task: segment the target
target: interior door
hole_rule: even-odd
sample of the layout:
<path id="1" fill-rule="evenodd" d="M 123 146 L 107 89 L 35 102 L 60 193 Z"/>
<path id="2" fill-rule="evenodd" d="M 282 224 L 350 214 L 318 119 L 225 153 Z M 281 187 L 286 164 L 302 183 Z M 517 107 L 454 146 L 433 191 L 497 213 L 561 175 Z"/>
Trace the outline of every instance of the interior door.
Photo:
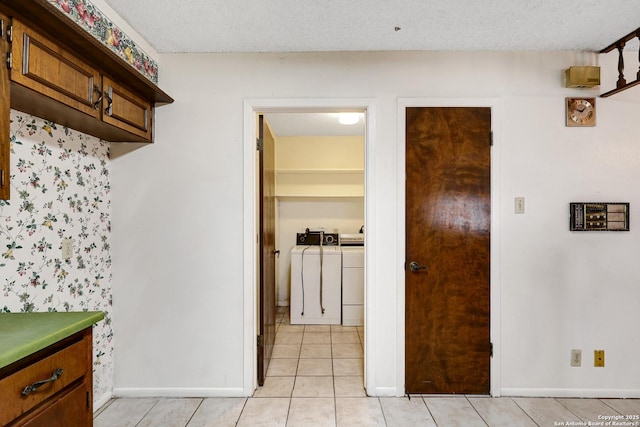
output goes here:
<path id="1" fill-rule="evenodd" d="M 258 121 L 259 133 L 258 140 L 259 162 L 259 254 L 259 311 L 259 329 L 257 357 L 258 384 L 263 386 L 269 364 L 275 339 L 275 314 L 276 310 L 275 293 L 275 181 L 274 138 L 263 116 L 259 114 Z"/>
<path id="2" fill-rule="evenodd" d="M 405 384 L 407 393 L 442 394 L 488 394 L 491 350 L 489 317 L 490 313 L 490 178 L 491 108 L 412 107 L 406 109 L 406 333 L 406 369 Z"/>

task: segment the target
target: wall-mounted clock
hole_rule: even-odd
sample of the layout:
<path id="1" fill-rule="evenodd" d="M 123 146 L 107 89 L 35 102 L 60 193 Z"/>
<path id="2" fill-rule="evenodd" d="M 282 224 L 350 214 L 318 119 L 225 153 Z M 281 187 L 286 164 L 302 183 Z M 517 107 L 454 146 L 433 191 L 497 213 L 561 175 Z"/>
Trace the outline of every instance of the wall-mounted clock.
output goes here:
<path id="1" fill-rule="evenodd" d="M 566 98 L 566 126 L 571 127 L 594 126 L 596 125 L 596 111 L 595 98 Z"/>

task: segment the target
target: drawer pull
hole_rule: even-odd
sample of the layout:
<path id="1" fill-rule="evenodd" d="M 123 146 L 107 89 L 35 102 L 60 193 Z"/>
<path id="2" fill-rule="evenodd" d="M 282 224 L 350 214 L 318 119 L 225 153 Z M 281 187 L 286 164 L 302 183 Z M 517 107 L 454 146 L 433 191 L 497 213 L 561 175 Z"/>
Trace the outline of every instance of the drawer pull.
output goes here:
<path id="1" fill-rule="evenodd" d="M 22 395 L 26 396 L 27 395 L 34 391 L 35 391 L 41 386 L 47 383 L 52 382 L 56 380 L 62 375 L 63 371 L 60 367 L 54 371 L 49 379 L 44 380 L 37 382 L 34 383 L 24 388 L 23 392 L 22 390 Z"/>

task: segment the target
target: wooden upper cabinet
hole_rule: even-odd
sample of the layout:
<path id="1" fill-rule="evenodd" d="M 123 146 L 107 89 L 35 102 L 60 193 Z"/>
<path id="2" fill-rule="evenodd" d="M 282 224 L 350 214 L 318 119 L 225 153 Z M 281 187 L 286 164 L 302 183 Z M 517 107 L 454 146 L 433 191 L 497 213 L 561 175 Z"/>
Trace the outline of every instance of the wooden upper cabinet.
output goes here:
<path id="1" fill-rule="evenodd" d="M 94 136 L 109 142 L 153 142 L 154 109 L 158 106 L 172 103 L 173 99 L 112 50 L 83 29 L 48 0 L 0 0 L 0 59 L 8 64 L 0 66 L 0 200 L 9 200 L 10 156 L 10 109 L 18 110 Z"/>
<path id="2" fill-rule="evenodd" d="M 12 107 L 109 141 L 118 142 L 153 142 L 152 126 L 153 104 L 151 99 L 137 93 L 103 74 L 96 68 L 82 60 L 80 56 L 69 51 L 55 40 L 46 37 L 17 19 L 12 20 L 12 64 L 11 68 L 12 94 Z"/>
<path id="3" fill-rule="evenodd" d="M 105 76 L 102 81 L 103 98 L 102 119 L 105 122 L 123 129 L 134 134 L 138 135 L 143 138 L 151 140 L 152 134 L 151 120 L 153 115 L 152 105 L 149 101 L 142 98 Z"/>
<path id="4" fill-rule="evenodd" d="M 5 24 L 7 30 L 1 44 L 11 52 L 9 78 L 11 108 L 40 117 L 111 142 L 153 142 L 153 117 L 155 107 L 171 103 L 173 99 L 111 49 L 83 29 L 48 0 L 0 0 L 0 12 L 7 17 Z M 7 93 L 5 77 L 3 94 Z"/>
<path id="5" fill-rule="evenodd" d="M 100 118 L 100 109 L 101 77 L 99 72 L 60 46 L 28 27 L 15 18 L 12 23 L 12 63 L 11 80 L 16 83 L 62 103 L 95 118 Z"/>

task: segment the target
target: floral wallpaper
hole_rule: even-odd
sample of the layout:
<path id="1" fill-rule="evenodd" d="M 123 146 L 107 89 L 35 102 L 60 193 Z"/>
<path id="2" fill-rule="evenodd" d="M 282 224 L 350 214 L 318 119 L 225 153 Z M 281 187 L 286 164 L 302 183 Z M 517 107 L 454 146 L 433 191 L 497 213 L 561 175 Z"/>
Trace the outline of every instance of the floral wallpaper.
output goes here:
<path id="1" fill-rule="evenodd" d="M 79 25 L 89 33 L 125 60 L 132 66 L 147 78 L 157 84 L 158 82 L 158 66 L 156 62 L 143 51 L 124 33 L 116 26 L 97 8 L 88 0 L 47 0 L 65 13 L 68 17 Z"/>
<path id="2" fill-rule="evenodd" d="M 111 246 L 110 213 L 111 209 L 109 144 L 98 139 L 32 116 L 11 110 L 11 200 L 0 202 L 0 312 L 63 311 L 103 311 L 106 317 L 94 327 L 94 398 L 98 399 L 111 392 L 113 373 L 111 262 Z M 73 239 L 73 256 L 68 259 L 62 259 L 62 239 Z"/>

